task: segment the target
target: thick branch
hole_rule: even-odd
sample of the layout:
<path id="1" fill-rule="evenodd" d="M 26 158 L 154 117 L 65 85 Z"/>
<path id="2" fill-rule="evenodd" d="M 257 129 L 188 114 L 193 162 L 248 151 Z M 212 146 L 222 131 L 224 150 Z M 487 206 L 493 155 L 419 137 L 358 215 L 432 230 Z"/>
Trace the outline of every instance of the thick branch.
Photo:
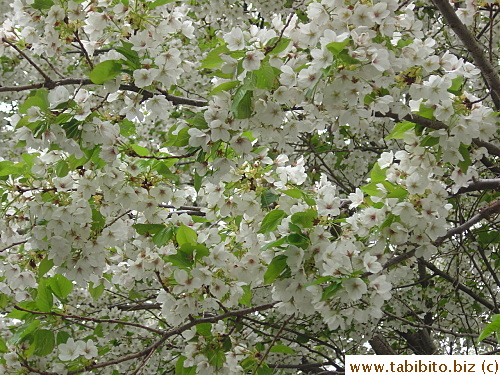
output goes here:
<path id="1" fill-rule="evenodd" d="M 463 187 L 458 190 L 457 194 L 460 194 L 473 191 L 486 190 L 499 190 L 500 188 L 500 178 L 497 178 L 493 179 L 481 179 L 477 181 L 473 182 L 466 187 Z"/>
<path id="2" fill-rule="evenodd" d="M 497 72 L 488 59 L 480 45 L 476 39 L 464 24 L 460 20 L 456 14 L 454 9 L 448 0 L 433 0 L 433 2 L 438 8 L 445 19 L 451 28 L 462 42 L 464 46 L 470 53 L 476 65 L 481 71 L 490 88 L 493 100 L 498 111 L 500 108 L 500 78 Z"/>
<path id="3" fill-rule="evenodd" d="M 395 355 L 397 354 L 384 337 L 380 334 L 375 334 L 369 341 L 370 344 L 372 348 L 377 355 Z"/>
<path id="4" fill-rule="evenodd" d="M 490 155 L 500 156 L 500 148 L 493 144 L 479 139 L 478 138 L 474 138 L 473 141 L 478 147 L 482 147 L 486 148 Z"/>

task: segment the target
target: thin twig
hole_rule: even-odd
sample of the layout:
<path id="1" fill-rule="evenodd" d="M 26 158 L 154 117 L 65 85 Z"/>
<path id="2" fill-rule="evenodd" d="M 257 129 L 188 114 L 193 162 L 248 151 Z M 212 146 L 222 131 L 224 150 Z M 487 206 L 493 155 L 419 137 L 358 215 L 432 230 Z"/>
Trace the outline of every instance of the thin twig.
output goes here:
<path id="1" fill-rule="evenodd" d="M 91 69 L 95 68 L 94 67 L 94 66 L 90 57 L 79 37 L 78 32 L 78 30 L 75 30 L 74 33 L 76 40 L 80 47 L 85 58 Z"/>
<path id="2" fill-rule="evenodd" d="M 105 319 L 85 317 L 69 314 L 64 314 L 53 312 L 42 312 L 30 310 L 21 307 L 15 304 L 14 309 L 30 313 L 36 315 L 55 316 L 60 317 L 64 319 L 71 319 L 89 321 L 97 323 L 111 323 L 123 325 L 131 326 L 139 328 L 158 334 L 163 334 L 164 331 L 149 327 L 136 323 L 126 322 L 118 320 L 110 319 Z"/>
<path id="3" fill-rule="evenodd" d="M 57 75 L 61 78 L 64 79 L 64 75 L 58 71 L 58 70 L 50 61 L 46 56 L 41 55 L 41 57 L 49 66 L 55 73 Z"/>
<path id="4" fill-rule="evenodd" d="M 18 245 L 24 244 L 29 240 L 25 240 L 21 241 L 13 243 L 12 244 L 1 249 L 0 248 L 0 253 L 1 253 L 6 250 L 8 250 L 8 249 Z"/>
<path id="5" fill-rule="evenodd" d="M 457 280 L 452 277 L 448 274 L 446 272 L 442 271 L 433 264 L 421 258 L 418 261 L 423 264 L 429 269 L 449 282 L 457 288 L 467 294 L 475 300 L 492 311 L 496 313 L 500 312 L 495 306 L 466 287 Z"/>
<path id="6" fill-rule="evenodd" d="M 278 331 L 274 336 L 272 341 L 267 348 L 265 352 L 261 357 L 259 362 L 255 368 L 252 374 L 253 375 L 255 375 L 262 364 L 268 355 L 271 349 L 274 345 L 280 336 L 284 329 L 287 323 L 293 318 L 294 318 L 295 314 L 292 314 L 289 318 L 285 320 Z"/>
<path id="7" fill-rule="evenodd" d="M 13 43 L 10 41 L 2 37 L 2 41 L 6 43 L 13 48 L 22 56 L 27 60 L 29 64 L 33 66 L 42 76 L 45 80 L 45 85 L 47 85 L 47 87 L 51 86 L 53 83 L 52 79 L 29 57 L 20 49 Z"/>

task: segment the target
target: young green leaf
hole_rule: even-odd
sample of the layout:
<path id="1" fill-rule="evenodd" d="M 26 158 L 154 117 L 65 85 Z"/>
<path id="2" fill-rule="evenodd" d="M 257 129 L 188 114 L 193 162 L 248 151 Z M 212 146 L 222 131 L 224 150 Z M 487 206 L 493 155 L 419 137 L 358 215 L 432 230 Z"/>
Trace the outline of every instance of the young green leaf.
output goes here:
<path id="1" fill-rule="evenodd" d="M 287 216 L 285 212 L 282 210 L 273 210 L 268 213 L 264 218 L 258 233 L 268 233 L 275 230 L 277 227 L 281 222 L 283 218 Z"/>
<path id="2" fill-rule="evenodd" d="M 122 69 L 122 64 L 117 60 L 107 60 L 102 62 L 95 66 L 93 70 L 90 72 L 89 77 L 93 83 L 98 84 L 102 84 L 107 81 L 115 77 L 121 73 Z"/>

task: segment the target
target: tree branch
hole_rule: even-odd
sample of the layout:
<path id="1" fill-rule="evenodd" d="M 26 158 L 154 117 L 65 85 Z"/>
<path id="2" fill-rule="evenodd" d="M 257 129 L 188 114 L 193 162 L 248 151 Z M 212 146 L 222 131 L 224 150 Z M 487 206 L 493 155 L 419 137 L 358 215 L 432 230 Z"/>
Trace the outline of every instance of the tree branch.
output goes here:
<path id="1" fill-rule="evenodd" d="M 493 202 L 486 208 L 476 215 L 461 225 L 450 230 L 443 236 L 438 238 L 435 242 L 435 246 L 439 246 L 447 239 L 464 232 L 475 224 L 484 219 L 492 215 L 496 214 L 500 212 L 500 200 L 498 200 Z"/>
<path id="2" fill-rule="evenodd" d="M 415 322 L 409 320 L 398 316 L 397 315 L 384 310 L 384 314 L 401 321 L 407 324 L 417 328 L 425 328 L 434 331 L 440 332 L 442 333 L 451 335 L 455 337 L 468 337 L 475 338 L 479 336 L 479 334 L 471 333 L 458 333 L 458 332 L 445 329 L 442 328 Z"/>
<path id="3" fill-rule="evenodd" d="M 5 247 L 1 249 L 0 248 L 0 253 L 1 253 L 6 250 L 15 246 L 24 244 L 29 241 L 27 240 L 22 240 L 24 241 L 15 242 L 10 245 Z"/>
<path id="4" fill-rule="evenodd" d="M 18 92 L 46 87 L 50 89 L 58 86 L 73 85 L 95 85 L 89 78 L 67 78 L 54 81 L 51 80 L 44 82 L 18 86 L 0 86 L 0 92 Z M 207 101 L 193 99 L 172 95 L 163 90 L 159 90 L 165 97 L 175 105 L 191 105 L 197 107 L 203 107 L 207 105 Z M 143 89 L 131 84 L 121 84 L 118 89 L 125 91 L 132 91 L 141 94 L 145 99 L 149 99 L 155 96 L 155 93 Z"/>
<path id="5" fill-rule="evenodd" d="M 433 264 L 421 258 L 418 261 L 423 264 L 429 269 L 446 280 L 454 285 L 458 289 L 462 291 L 467 294 L 475 300 L 492 311 L 496 313 L 500 312 L 494 305 L 478 295 L 455 279 L 448 274 L 438 268 Z"/>
<path id="6" fill-rule="evenodd" d="M 267 310 L 275 306 L 279 302 L 273 302 L 267 304 L 256 306 L 250 308 L 228 312 L 223 314 L 205 318 L 193 319 L 192 321 L 177 328 L 164 332 L 162 337 L 157 341 L 143 350 L 120 358 L 87 366 L 77 370 L 68 371 L 66 375 L 72 375 L 95 369 L 101 368 L 149 355 L 152 351 L 156 351 L 166 340 L 172 336 L 179 334 L 199 324 L 206 323 L 214 323 L 226 318 L 236 316 L 244 316 L 255 312 Z M 56 373 L 48 374 L 49 375 L 57 375 Z"/>
<path id="7" fill-rule="evenodd" d="M 451 28 L 462 42 L 463 46 L 470 52 L 475 63 L 483 74 L 490 88 L 493 100 L 498 111 L 500 108 L 500 78 L 495 69 L 489 61 L 480 45 L 476 39 L 464 24 L 460 20 L 448 0 L 432 0 L 439 10 Z"/>
<path id="8" fill-rule="evenodd" d="M 53 312 L 42 312 L 29 310 L 21 307 L 15 304 L 14 309 L 30 313 L 36 315 L 47 315 L 60 317 L 64 319 L 71 319 L 89 321 L 97 323 L 111 323 L 124 325 L 131 326 L 143 329 L 152 332 L 163 335 L 164 331 L 149 327 L 136 323 L 126 322 L 118 320 L 110 319 L 104 319 L 85 317 L 69 314 L 64 314 Z"/>
<path id="9" fill-rule="evenodd" d="M 293 318 L 295 314 L 291 314 L 290 317 L 285 320 L 278 331 L 274 336 L 272 341 L 268 346 L 265 352 L 261 357 L 259 362 L 252 373 L 252 375 L 253 375 L 257 374 L 258 370 L 268 355 L 271 349 L 274 345 L 280 336 L 284 329 L 287 323 Z"/>
<path id="10" fill-rule="evenodd" d="M 369 341 L 369 343 L 374 351 L 377 355 L 395 355 L 397 354 L 384 337 L 380 334 L 375 334 Z"/>
<path id="11" fill-rule="evenodd" d="M 459 226 L 451 229 L 443 236 L 440 237 L 434 241 L 434 245 L 438 247 L 447 239 L 452 237 L 455 235 L 462 233 L 483 219 L 487 218 L 492 215 L 500 212 L 500 199 L 491 203 L 488 207 L 484 209 L 475 216 L 466 222 Z M 415 245 L 415 248 L 390 259 L 383 265 L 383 269 L 386 269 L 390 267 L 400 263 L 414 256 L 417 248 Z M 372 274 L 371 272 L 366 272 L 360 276 L 362 277 L 366 277 Z"/>
<path id="12" fill-rule="evenodd" d="M 497 178 L 493 179 L 481 179 L 477 181 L 473 182 L 466 187 L 461 187 L 455 195 L 463 194 L 463 193 L 481 190 L 499 190 L 500 188 L 500 178 Z"/>
<path id="13" fill-rule="evenodd" d="M 2 38 L 2 41 L 10 46 L 14 49 L 31 65 L 40 73 L 45 80 L 44 86 L 45 84 L 48 88 L 53 86 L 53 82 L 51 78 L 29 57 L 20 49 L 13 43 L 5 38 Z"/>

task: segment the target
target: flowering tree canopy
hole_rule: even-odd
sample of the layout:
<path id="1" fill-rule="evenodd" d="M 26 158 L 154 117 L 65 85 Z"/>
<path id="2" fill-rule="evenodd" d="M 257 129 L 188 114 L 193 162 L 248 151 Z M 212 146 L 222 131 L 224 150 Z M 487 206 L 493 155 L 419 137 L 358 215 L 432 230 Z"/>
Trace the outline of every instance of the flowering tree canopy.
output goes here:
<path id="1" fill-rule="evenodd" d="M 8 374 L 302 374 L 343 372 L 345 354 L 480 354 L 500 352 L 500 262 L 498 225 L 500 177 L 497 118 L 500 108 L 498 32 L 500 5 L 491 0 L 433 1 L 358 0 L 189 0 L 16 0 L 0 3 L 0 103 L 0 372 Z"/>

